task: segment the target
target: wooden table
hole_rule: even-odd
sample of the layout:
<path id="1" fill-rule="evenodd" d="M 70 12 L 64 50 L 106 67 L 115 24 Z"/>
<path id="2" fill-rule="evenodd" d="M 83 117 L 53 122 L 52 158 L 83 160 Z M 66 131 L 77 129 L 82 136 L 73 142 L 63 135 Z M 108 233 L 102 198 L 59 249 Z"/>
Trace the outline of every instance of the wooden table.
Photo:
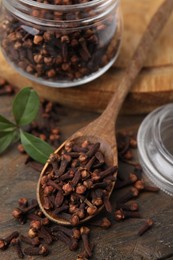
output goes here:
<path id="1" fill-rule="evenodd" d="M 145 193 L 141 194 L 137 200 L 140 205 L 140 210 L 142 215 L 142 219 L 133 219 L 118 223 L 114 221 L 114 225 L 110 229 L 106 230 L 99 228 L 92 228 L 91 238 L 95 245 L 94 255 L 92 259 L 97 260 L 120 260 L 133 259 L 137 260 L 141 259 L 173 259 L 173 245 L 172 241 L 173 237 L 173 201 L 171 197 L 160 191 L 159 194 Z M 14 230 L 20 230 L 24 235 L 28 228 L 28 225 L 20 225 L 12 218 L 11 213 L 12 209 L 16 207 L 18 198 L 22 197 L 35 198 L 35 191 L 38 178 L 38 172 L 29 167 L 24 164 L 25 159 L 25 155 L 20 155 L 15 146 L 9 149 L 4 155 L 0 157 L 0 237 L 4 237 Z M 98 115 L 95 113 L 81 112 L 80 110 L 70 109 L 64 107 L 60 107 L 59 114 L 59 125 L 62 135 L 62 141 L 69 136 L 75 131 L 86 124 Z M 59 242 L 51 247 L 51 254 L 45 259 L 54 260 L 76 260 L 77 252 L 70 252 L 65 245 Z M 119 128 L 131 126 L 136 130 L 142 120 L 142 116 L 135 117 L 120 116 L 118 123 Z M 0 97 L 0 114 L 11 117 L 10 112 L 12 98 L 8 97 Z M 155 223 L 153 228 L 141 237 L 136 234 L 147 217 L 152 217 Z M 17 258 L 12 247 L 8 250 L 0 253 L 0 259 L 16 260 Z M 111 199 L 115 209 L 115 200 L 123 191 L 114 192 Z M 40 257 L 26 258 L 27 259 L 43 259 Z"/>

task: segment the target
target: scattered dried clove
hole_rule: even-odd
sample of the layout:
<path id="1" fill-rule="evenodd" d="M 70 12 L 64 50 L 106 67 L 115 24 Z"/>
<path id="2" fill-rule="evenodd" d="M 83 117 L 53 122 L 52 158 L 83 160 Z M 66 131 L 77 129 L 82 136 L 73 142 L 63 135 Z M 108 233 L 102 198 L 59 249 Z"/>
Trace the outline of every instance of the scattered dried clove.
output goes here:
<path id="1" fill-rule="evenodd" d="M 21 208 L 17 208 L 13 210 L 12 215 L 13 217 L 20 221 L 22 219 L 24 219 L 22 218 L 31 211 L 37 207 L 38 207 L 38 205 L 37 201 L 34 201 L 30 206 Z"/>
<path id="2" fill-rule="evenodd" d="M 20 235 L 20 240 L 25 243 L 33 246 L 37 246 L 40 245 L 40 241 L 38 237 L 36 237 L 32 239 L 29 237 L 23 236 L 25 235 Z"/>
<path id="3" fill-rule="evenodd" d="M 69 228 L 57 225 L 53 227 L 52 227 L 51 231 L 54 235 L 55 232 L 59 232 L 60 231 L 64 233 L 71 238 L 79 239 L 80 237 L 80 232 L 78 228 L 74 228 L 70 229 Z"/>
<path id="4" fill-rule="evenodd" d="M 39 221 L 41 225 L 48 225 L 50 222 L 48 218 L 47 217 L 43 217 L 39 216 L 39 212 L 37 212 L 37 215 L 32 213 L 29 213 L 27 217 L 29 220 L 34 221 Z M 42 212 L 41 213 L 42 215 Z"/>
<path id="5" fill-rule="evenodd" d="M 80 229 L 80 231 L 81 235 L 85 250 L 90 258 L 91 255 L 92 257 L 92 251 L 91 246 L 90 246 L 88 237 L 90 232 L 90 229 L 84 226 L 83 225 Z"/>
<path id="6" fill-rule="evenodd" d="M 24 254 L 22 250 L 20 240 L 17 238 L 13 238 L 11 241 L 11 245 L 15 248 L 18 258 L 23 259 L 24 258 Z"/>
<path id="7" fill-rule="evenodd" d="M 147 191 L 154 192 L 158 192 L 160 189 L 158 187 L 146 185 L 143 180 L 139 180 L 134 183 L 134 187 L 138 189 L 138 190 Z"/>
<path id="8" fill-rule="evenodd" d="M 141 217 L 139 212 L 136 212 L 128 211 L 120 209 L 121 210 L 116 210 L 115 213 L 115 220 L 118 221 L 123 220 L 129 218 L 139 218 Z"/>
<path id="9" fill-rule="evenodd" d="M 49 233 L 48 228 L 47 230 L 45 226 L 40 226 L 42 227 L 38 230 L 37 234 L 39 239 L 40 238 L 43 239 L 45 243 L 45 244 L 50 245 L 53 241 L 52 235 Z"/>
<path id="10" fill-rule="evenodd" d="M 77 250 L 78 246 L 78 240 L 75 238 L 71 238 L 63 232 L 59 230 L 59 232 L 55 234 L 54 234 L 57 239 L 58 239 L 67 245 L 71 251 L 73 251 Z"/>
<path id="11" fill-rule="evenodd" d="M 117 204 L 117 209 L 120 209 L 130 211 L 138 211 L 139 207 L 138 203 L 134 201 L 131 201 L 131 202 L 127 204 L 128 203 L 124 204 Z"/>
<path id="12" fill-rule="evenodd" d="M 115 189 L 118 189 L 123 188 L 127 186 L 131 185 L 137 181 L 137 179 L 138 179 L 136 174 L 134 173 L 130 173 L 128 177 L 128 179 L 121 181 L 117 181 L 115 187 Z"/>
<path id="13" fill-rule="evenodd" d="M 86 260 L 90 257 L 86 251 L 85 248 L 78 256 L 76 260 Z M 92 243 L 91 248 L 92 254 L 93 252 L 94 246 Z"/>
<path id="14" fill-rule="evenodd" d="M 2 250 L 6 250 L 7 249 L 9 245 L 12 240 L 13 239 L 18 237 L 19 236 L 19 232 L 17 231 L 15 231 L 13 232 L 5 238 L 3 239 L 2 237 L 0 240 L 0 249 Z"/>
<path id="15" fill-rule="evenodd" d="M 111 227 L 112 223 L 111 222 L 107 217 L 103 217 L 103 218 L 93 221 L 89 221 L 91 222 L 88 224 L 95 226 L 101 227 L 106 229 L 110 227 Z"/>
<path id="16" fill-rule="evenodd" d="M 124 203 L 128 201 L 133 198 L 137 197 L 139 194 L 138 188 L 137 190 L 135 187 L 131 187 L 133 188 L 130 188 L 130 190 L 128 190 L 126 194 L 120 198 L 118 199 L 117 203 L 119 204 L 120 203 Z"/>
<path id="17" fill-rule="evenodd" d="M 142 226 L 138 232 L 138 235 L 141 236 L 148 230 L 152 227 L 154 223 L 152 219 L 147 219 L 143 226 Z"/>
<path id="18" fill-rule="evenodd" d="M 19 207 L 26 208 L 28 205 L 28 199 L 23 197 L 19 199 L 18 202 Z"/>
<path id="19" fill-rule="evenodd" d="M 24 249 L 24 254 L 30 256 L 35 256 L 40 255 L 44 256 L 48 255 L 49 251 L 47 246 L 45 245 L 41 245 L 43 244 L 39 245 L 39 247 L 33 247 L 31 246 Z"/>

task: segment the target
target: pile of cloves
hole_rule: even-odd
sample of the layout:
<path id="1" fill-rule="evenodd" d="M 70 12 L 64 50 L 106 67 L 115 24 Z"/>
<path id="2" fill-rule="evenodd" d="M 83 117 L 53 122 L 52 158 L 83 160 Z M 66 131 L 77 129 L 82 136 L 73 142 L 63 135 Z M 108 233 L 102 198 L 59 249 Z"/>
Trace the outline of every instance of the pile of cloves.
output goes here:
<path id="1" fill-rule="evenodd" d="M 87 140 L 85 140 L 78 144 L 73 141 L 67 142 L 59 154 L 51 154 L 49 161 L 48 167 L 45 172 L 40 181 L 41 202 L 43 207 L 49 215 L 50 213 L 53 218 L 60 218 L 68 220 L 73 226 L 78 225 L 81 221 L 89 216 L 92 216 L 98 213 L 99 209 L 104 205 L 107 211 L 111 212 L 112 208 L 109 201 L 109 195 L 115 180 L 115 174 L 117 170 L 117 166 L 111 166 L 107 165 L 103 154 L 100 149 L 100 142 L 92 143 Z"/>
<path id="2" fill-rule="evenodd" d="M 40 210 L 36 201 L 37 200 L 29 200 L 26 198 L 20 198 L 18 201 L 18 207 L 13 210 L 12 214 L 15 219 L 21 224 L 29 223 L 29 229 L 27 235 L 20 234 L 17 230 L 13 232 L 5 238 L 0 238 L 0 249 L 4 251 L 8 249 L 11 245 L 14 249 L 15 248 L 18 258 L 22 259 L 26 256 L 47 256 L 50 252 L 50 245 L 58 241 L 62 242 L 68 246 L 69 250 L 74 251 L 78 249 L 80 239 L 83 243 L 83 250 L 79 254 L 78 259 L 87 259 L 92 256 L 93 249 L 93 245 L 89 241 L 90 230 L 88 227 L 84 226 L 72 228 L 69 228 L 58 225 L 56 225 L 49 221 Z"/>
<path id="3" fill-rule="evenodd" d="M 132 149 L 137 148 L 137 142 L 135 137 L 133 133 L 129 132 L 119 132 L 117 135 L 118 152 L 119 158 L 119 163 L 122 162 L 126 164 L 130 167 L 133 167 L 133 171 L 128 174 L 125 178 L 119 173 L 115 187 L 115 190 L 117 190 L 129 187 L 126 193 L 122 196 L 117 199 L 114 213 L 114 217 L 116 221 L 123 221 L 129 218 L 140 218 L 142 217 L 139 211 L 139 205 L 134 199 L 138 197 L 142 192 L 158 192 L 160 189 L 157 187 L 148 185 L 144 181 L 142 177 L 142 169 L 139 163 L 134 160 Z M 148 230 L 152 227 L 154 223 L 153 219 L 149 218 L 144 223 L 138 231 L 137 234 L 141 236 Z"/>

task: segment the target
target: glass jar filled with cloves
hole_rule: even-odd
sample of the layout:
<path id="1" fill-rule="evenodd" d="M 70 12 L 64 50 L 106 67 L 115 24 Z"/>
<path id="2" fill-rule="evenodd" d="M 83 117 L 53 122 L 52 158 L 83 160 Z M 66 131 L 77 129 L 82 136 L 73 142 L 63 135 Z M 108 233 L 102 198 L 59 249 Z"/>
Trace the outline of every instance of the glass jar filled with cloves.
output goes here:
<path id="1" fill-rule="evenodd" d="M 43 85 L 58 87 L 68 87 L 83 84 L 92 80 L 103 74 L 115 61 L 118 55 L 121 41 L 121 35 L 122 31 L 119 7 L 119 0 L 2 0 L 0 26 L 1 31 L 0 38 L 1 49 L 3 54 L 9 63 L 21 74 L 30 79 Z"/>

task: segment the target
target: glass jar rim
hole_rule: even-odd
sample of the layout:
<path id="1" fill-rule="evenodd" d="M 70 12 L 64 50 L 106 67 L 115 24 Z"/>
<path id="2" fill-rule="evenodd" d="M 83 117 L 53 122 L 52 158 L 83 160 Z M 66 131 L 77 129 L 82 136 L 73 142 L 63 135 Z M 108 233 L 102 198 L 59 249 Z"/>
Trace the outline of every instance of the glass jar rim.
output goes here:
<path id="1" fill-rule="evenodd" d="M 62 11 L 67 10 L 69 11 L 73 9 L 81 9 L 90 7 L 94 7 L 99 5 L 100 7 L 102 4 L 104 5 L 113 1 L 111 0 L 94 0 L 84 3 L 75 4 L 65 5 L 57 5 L 42 3 L 36 2 L 38 1 L 28 0 L 18 0 L 20 3 L 25 5 L 34 7 L 42 9 L 46 9 L 51 11 Z M 117 6 L 119 4 L 120 0 L 114 0 Z"/>
<path id="2" fill-rule="evenodd" d="M 152 130 L 153 136 L 153 138 L 156 146 L 159 150 L 164 158 L 171 164 L 173 165 L 173 156 L 168 150 L 165 145 L 163 141 L 162 134 L 161 132 L 163 128 L 163 124 L 164 126 L 168 121 L 168 116 L 170 112 L 170 109 L 173 109 L 173 104 L 169 104 L 165 106 L 163 106 L 157 110 L 157 113 L 159 113 L 156 118 L 153 122 L 153 128 L 152 126 L 153 132 Z M 173 122 L 173 119 L 172 120 Z"/>
<path id="3" fill-rule="evenodd" d="M 120 0 L 94 0 L 86 3 L 71 5 L 53 5 L 49 4 L 41 3 L 31 0 L 2 0 L 4 7 L 16 17 L 30 24 L 34 24 L 40 27 L 55 28 L 59 28 L 65 30 L 77 29 L 81 28 L 88 27 L 95 22 L 103 21 L 108 15 L 110 13 L 118 8 Z M 82 13 L 86 13 L 85 17 L 81 17 L 70 19 L 65 19 L 59 20 L 47 18 L 43 18 L 32 15 L 31 11 L 31 7 L 35 8 L 39 11 L 45 10 L 48 12 L 56 12 L 73 13 L 74 11 L 78 11 Z M 95 13 L 91 15 L 90 12 L 87 12 L 86 8 L 90 8 L 91 10 L 95 10 Z"/>

